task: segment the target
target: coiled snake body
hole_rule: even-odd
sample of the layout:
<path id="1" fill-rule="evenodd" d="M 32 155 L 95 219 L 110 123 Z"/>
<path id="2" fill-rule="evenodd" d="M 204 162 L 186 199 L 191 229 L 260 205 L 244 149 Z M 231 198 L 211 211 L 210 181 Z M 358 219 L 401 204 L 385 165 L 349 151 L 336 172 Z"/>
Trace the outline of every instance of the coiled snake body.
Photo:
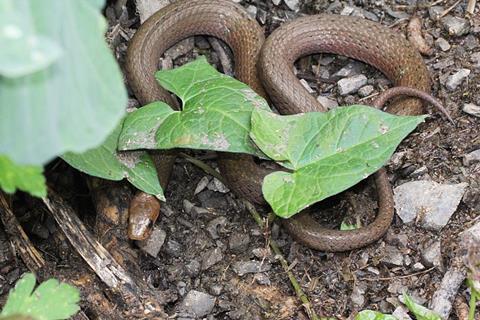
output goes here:
<path id="1" fill-rule="evenodd" d="M 252 87 L 257 93 L 265 97 L 265 91 L 281 114 L 290 114 L 312 111 L 325 111 L 324 107 L 300 84 L 293 71 L 293 63 L 300 57 L 315 53 L 334 53 L 360 60 L 379 69 L 397 86 L 404 86 L 430 92 L 429 75 L 420 55 L 406 39 L 380 24 L 355 17 L 328 15 L 306 16 L 285 24 L 276 30 L 265 41 L 262 29 L 255 20 L 250 17 L 242 7 L 228 0 L 180 0 L 162 9 L 142 24 L 129 44 L 126 63 L 127 77 L 138 100 L 143 104 L 160 100 L 174 106 L 175 102 L 167 91 L 160 87 L 154 77 L 160 57 L 170 47 L 184 38 L 196 35 L 207 35 L 217 37 L 229 45 L 233 52 L 236 78 Z M 392 191 L 383 168 L 374 175 L 378 195 L 379 207 L 377 216 L 374 222 L 363 228 L 347 231 L 324 229 L 307 213 L 302 213 L 283 221 L 284 226 L 298 241 L 312 248 L 325 251 L 343 251 L 358 248 L 377 240 L 385 233 L 392 221 L 394 209 Z M 258 204 L 265 204 L 261 191 L 262 178 L 270 172 L 256 164 L 250 156 L 234 154 L 221 154 L 219 166 L 229 185 L 236 194 Z M 422 113 L 421 102 L 413 97 L 395 101 L 387 110 L 392 113 L 413 115 Z M 164 153 L 156 160 L 160 162 L 159 175 L 162 186 L 166 188 L 175 156 Z"/>

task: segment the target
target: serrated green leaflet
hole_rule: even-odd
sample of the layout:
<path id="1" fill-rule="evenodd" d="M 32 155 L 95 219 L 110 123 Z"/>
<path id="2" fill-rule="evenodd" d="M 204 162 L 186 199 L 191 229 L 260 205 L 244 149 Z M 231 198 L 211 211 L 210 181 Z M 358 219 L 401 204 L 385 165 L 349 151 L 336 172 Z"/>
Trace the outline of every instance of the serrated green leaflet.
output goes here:
<path id="1" fill-rule="evenodd" d="M 380 312 L 369 310 L 365 310 L 360 312 L 355 316 L 355 320 L 399 320 L 394 316 L 380 313 Z"/>
<path id="2" fill-rule="evenodd" d="M 14 24 L 7 28 L 14 37 L 23 32 L 36 35 L 39 52 L 35 57 L 44 63 L 30 66 L 15 59 L 15 55 L 11 50 L 21 50 L 22 46 L 13 46 L 6 51 L 2 49 L 0 55 L 9 52 L 7 62 L 10 66 L 23 65 L 22 73 L 27 75 L 14 78 L 0 77 L 0 135 L 2 139 L 0 146 L 0 154 L 4 154 L 18 164 L 42 165 L 54 157 L 68 151 L 81 152 L 99 145 L 114 128 L 123 115 L 127 100 L 127 95 L 120 70 L 105 41 L 106 23 L 98 8 L 93 7 L 94 2 L 78 1 L 50 0 L 47 6 L 44 1 L 30 0 L 9 1 L 11 7 L 2 6 L 0 10 L 10 10 L 20 16 L 20 21 L 29 22 L 30 29 L 26 26 L 17 28 Z M 54 54 L 54 43 L 63 50 L 61 55 Z M 25 52 L 18 52 L 18 59 L 22 58 Z M 101 1 L 95 1 L 98 7 Z"/>
<path id="3" fill-rule="evenodd" d="M 119 139 L 118 146 L 119 150 L 150 149 L 156 149 L 156 144 L 155 137 L 158 129 L 168 116 L 175 112 L 170 106 L 162 102 L 154 102 L 143 107 L 128 114 L 125 119 L 122 131 Z"/>
<path id="4" fill-rule="evenodd" d="M 50 279 L 40 284 L 34 292 L 35 283 L 35 279 L 34 275 L 29 273 L 25 275 L 16 283 L 15 288 L 11 290 L 4 308 L 0 314 L 0 316 L 9 316 L 18 314 L 31 316 L 39 320 L 67 319 L 79 311 L 78 303 L 80 299 L 79 291 L 74 287 L 64 283 L 60 283 L 55 279 Z"/>
<path id="5" fill-rule="evenodd" d="M 144 151 L 139 151 L 117 152 L 117 143 L 122 127 L 121 123 L 108 137 L 103 144 L 98 147 L 80 154 L 68 153 L 61 157 L 75 168 L 88 174 L 110 180 L 121 180 L 125 178 L 137 188 L 147 193 L 154 195 L 160 200 L 165 201 L 163 191 L 158 180 L 156 169 L 150 156 Z"/>
<path id="6" fill-rule="evenodd" d="M 21 190 L 29 193 L 37 197 L 44 197 L 47 193 L 46 189 L 45 178 L 43 175 L 43 167 L 39 166 L 31 166 L 17 165 L 5 156 L 0 156 L 0 186 L 6 193 L 14 193 L 17 188 Z"/>
<path id="7" fill-rule="evenodd" d="M 336 109 L 325 113 L 315 112 L 289 116 L 281 116 L 262 110 L 255 109 L 252 114 L 252 128 L 251 137 L 266 155 L 278 161 L 294 172 L 275 172 L 265 177 L 262 190 L 265 198 L 277 215 L 287 218 L 314 203 L 347 189 L 376 171 L 388 160 L 402 139 L 424 120 L 424 116 L 396 116 L 365 106 L 352 106 Z"/>
<path id="8" fill-rule="evenodd" d="M 404 299 L 404 303 L 417 320 L 441 320 L 441 317 L 437 314 L 431 310 L 413 301 L 413 299 L 406 293 L 403 294 Z"/>
<path id="9" fill-rule="evenodd" d="M 220 73 L 207 63 L 206 58 L 202 57 L 177 69 L 156 72 L 156 77 L 162 86 L 179 96 L 183 102 L 183 111 L 175 112 L 165 119 L 156 136 L 157 148 L 164 149 L 181 147 L 196 149 L 204 149 L 231 152 L 239 152 L 262 156 L 264 155 L 254 146 L 249 137 L 251 113 L 254 108 L 269 110 L 268 105 L 264 99 L 259 96 L 246 85 L 237 80 Z"/>

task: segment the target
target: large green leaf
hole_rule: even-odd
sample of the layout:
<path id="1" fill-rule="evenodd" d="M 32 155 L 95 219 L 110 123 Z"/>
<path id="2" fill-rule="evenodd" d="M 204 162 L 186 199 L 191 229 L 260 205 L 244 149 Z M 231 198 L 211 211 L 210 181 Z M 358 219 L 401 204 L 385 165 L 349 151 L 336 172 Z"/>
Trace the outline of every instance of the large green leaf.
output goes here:
<path id="1" fill-rule="evenodd" d="M 202 57 L 177 69 L 156 72 L 156 77 L 162 86 L 171 91 L 181 98 L 183 102 L 183 111 L 177 111 L 165 112 L 166 118 L 162 118 L 163 122 L 156 132 L 156 148 L 161 149 L 180 148 L 204 149 L 231 152 L 240 152 L 254 154 L 259 156 L 263 155 L 251 141 L 249 137 L 251 113 L 254 108 L 269 110 L 267 102 L 246 85 L 232 78 L 220 73 L 207 63 L 206 58 Z M 144 123 L 137 122 L 138 126 L 133 127 L 129 126 L 129 139 L 121 138 L 120 149 L 136 147 L 141 147 L 145 135 L 149 135 L 157 129 L 158 123 L 153 122 L 147 128 Z M 142 146 L 151 148 L 151 140 Z M 135 129 L 137 133 L 137 141 L 133 136 Z M 130 141 L 130 145 L 125 144 L 126 139 Z"/>
<path id="2" fill-rule="evenodd" d="M 0 56 L 9 60 L 0 62 L 0 72 L 5 73 L 5 65 L 16 66 L 16 75 L 26 74 L 15 78 L 0 77 L 0 135 L 2 139 L 0 146 L 0 152 L 19 164 L 43 164 L 57 155 L 67 151 L 82 152 L 100 144 L 113 129 L 124 113 L 127 97 L 121 72 L 104 39 L 106 28 L 105 20 L 99 11 L 100 2 L 53 0 L 46 1 L 30 0 L 1 0 L 0 5 L 0 18 L 9 12 L 15 13 L 7 19 L 9 34 L 13 34 L 15 39 L 10 38 L 8 48 L 4 48 L 3 39 Z M 35 52 L 25 48 L 31 44 L 35 50 L 45 53 L 43 64 L 30 64 L 24 59 Z M 24 32 L 33 36 L 33 41 L 17 36 Z M 62 54 L 56 54 L 58 50 L 53 48 L 61 48 Z M 0 27 L 5 28 L 5 23 L 0 23 Z"/>
<path id="3" fill-rule="evenodd" d="M 289 116 L 282 116 L 263 110 L 257 109 L 252 112 L 252 139 L 266 155 L 279 162 L 294 172 L 275 172 L 265 177 L 262 189 L 265 198 L 277 215 L 287 218 L 314 203 L 347 189 L 379 169 L 390 157 L 402 139 L 424 120 L 424 116 L 396 116 L 365 106 L 351 106 L 332 110 L 326 113 L 314 112 Z"/>
<path id="4" fill-rule="evenodd" d="M 111 180 L 121 180 L 125 178 L 137 188 L 147 193 L 154 195 L 160 200 L 165 201 L 163 191 L 160 185 L 154 164 L 150 156 L 144 151 L 139 151 L 117 152 L 117 144 L 120 133 L 122 129 L 121 123 L 107 138 L 102 145 L 98 147 L 79 154 L 71 153 L 65 154 L 61 157 L 72 166 L 81 171 L 91 175 Z"/>
<path id="5" fill-rule="evenodd" d="M 0 314 L 0 316 L 25 315 L 31 316 L 39 320 L 46 320 L 67 319 L 79 311 L 78 303 L 80 300 L 80 295 L 78 289 L 70 285 L 64 283 L 60 283 L 55 279 L 50 279 L 42 283 L 34 290 L 36 280 L 34 275 L 30 273 L 25 275 L 16 283 L 15 288 L 11 290 L 4 308 Z"/>
<path id="6" fill-rule="evenodd" d="M 47 195 L 45 179 L 43 175 L 43 169 L 41 166 L 21 165 L 17 165 L 11 161 L 8 157 L 0 155 L 0 188 L 9 193 L 14 193 L 17 188 L 38 197 L 43 197 Z"/>

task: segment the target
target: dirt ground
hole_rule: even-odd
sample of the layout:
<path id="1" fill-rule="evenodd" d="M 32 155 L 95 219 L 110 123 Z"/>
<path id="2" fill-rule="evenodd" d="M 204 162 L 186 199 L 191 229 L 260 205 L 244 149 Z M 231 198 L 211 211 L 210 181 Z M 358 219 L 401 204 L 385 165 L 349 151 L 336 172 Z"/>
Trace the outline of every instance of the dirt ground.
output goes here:
<path id="1" fill-rule="evenodd" d="M 166 293 L 164 311 L 174 318 L 191 319 L 181 312 L 182 303 L 192 290 L 204 293 L 216 304 L 201 318 L 212 319 L 308 319 L 286 273 L 269 247 L 269 239 L 276 241 L 294 274 L 318 315 L 346 319 L 363 309 L 372 309 L 387 313 L 393 312 L 399 304 L 399 295 L 405 291 L 426 306 L 455 258 L 459 233 L 477 223 L 480 215 L 480 162 L 467 162 L 464 156 L 480 148 L 480 118 L 462 111 L 465 104 L 480 105 L 480 17 L 478 4 L 468 30 L 459 35 L 450 35 L 442 20 L 435 20 L 435 12 L 442 12 L 454 5 L 446 16 L 465 18 L 467 1 L 434 1 L 399 0 L 395 1 L 336 1 L 300 0 L 298 10 L 293 10 L 288 5 L 297 1 L 243 1 L 239 3 L 255 16 L 268 34 L 284 22 L 306 14 L 327 13 L 359 15 L 378 21 L 404 35 L 411 15 L 421 17 L 424 36 L 433 49 L 433 54 L 423 57 L 432 77 L 433 95 L 443 102 L 455 122 L 455 127 L 433 109 L 428 109 L 430 117 L 401 144 L 387 169 L 394 188 L 408 181 L 430 180 L 446 184 L 466 182 L 468 187 L 457 209 L 442 231 L 429 231 L 416 224 L 405 224 L 396 216 L 386 236 L 368 247 L 344 253 L 327 253 L 311 250 L 293 241 L 276 221 L 267 232 L 259 227 L 235 195 L 215 186 L 210 176 L 184 158 L 178 158 L 166 195 L 168 203 L 163 206 L 157 226 L 167 235 L 158 255 L 154 258 L 142 252 L 133 244 L 144 279 L 151 288 Z M 65 240 L 51 240 L 55 224 L 45 211 L 26 195 L 20 194 L 14 198 L 15 213 L 34 243 L 55 268 L 51 273 L 71 281 L 89 268 L 68 245 Z M 342 105 L 358 102 L 368 104 L 376 93 L 390 85 L 381 73 L 361 63 L 354 64 L 353 74 L 365 74 L 373 90 L 365 98 L 358 94 L 340 96 L 337 90 L 335 73 L 353 61 L 343 57 L 324 54 L 301 59 L 297 64 L 298 74 L 306 80 L 316 95 L 327 96 Z M 329 227 L 338 228 L 342 220 L 367 223 L 374 218 L 376 210 L 376 196 L 371 181 L 367 180 L 352 188 L 351 193 L 335 196 L 318 205 L 320 221 Z M 59 159 L 47 167 L 48 180 L 76 209 L 87 227 L 94 228 L 94 210 L 84 176 L 70 168 Z M 128 41 L 139 24 L 133 3 L 128 1 L 128 11 L 116 11 L 113 0 L 106 10 L 111 32 L 116 28 L 122 31 L 111 42 L 119 62 L 123 64 Z M 0 226 L 0 306 L 11 287 L 26 268 L 20 259 L 11 257 L 13 248 Z M 211 63 L 219 65 L 220 57 L 210 50 L 211 44 L 206 37 L 196 37 L 194 47 L 172 60 L 178 66 L 202 54 L 207 54 Z M 458 309 L 468 303 L 468 288 L 462 284 L 457 294 L 457 301 L 449 319 L 458 319 Z M 460 69 L 469 69 L 469 76 L 453 90 L 446 87 L 449 77 Z M 425 257 L 428 247 L 440 243 L 441 254 L 432 261 Z M 192 154 L 211 166 L 216 167 L 214 154 L 197 152 Z M 247 267 L 250 260 L 257 263 L 252 273 L 241 274 L 238 268 Z M 81 304 L 87 311 L 92 300 L 84 299 Z M 450 45 L 446 51 L 442 39 Z"/>

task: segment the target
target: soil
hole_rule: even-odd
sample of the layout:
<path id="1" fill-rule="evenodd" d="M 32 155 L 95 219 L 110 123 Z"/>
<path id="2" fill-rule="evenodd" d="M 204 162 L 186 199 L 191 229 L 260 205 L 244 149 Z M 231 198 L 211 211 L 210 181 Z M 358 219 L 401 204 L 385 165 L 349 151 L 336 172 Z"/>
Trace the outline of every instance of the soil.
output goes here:
<path id="1" fill-rule="evenodd" d="M 271 0 L 239 2 L 251 12 L 256 9 L 256 17 L 268 34 L 282 23 L 301 15 L 325 12 L 338 14 L 352 7 L 354 13 L 375 19 L 404 35 L 409 16 L 421 16 L 424 36 L 433 49 L 433 54 L 424 58 L 432 77 L 433 95 L 443 102 L 456 124 L 451 124 L 435 110 L 427 109 L 431 116 L 403 141 L 387 168 L 394 187 L 409 181 L 430 180 L 445 184 L 468 183 L 466 193 L 447 225 L 440 231 L 429 231 L 415 223 L 406 225 L 396 216 L 386 236 L 368 247 L 344 253 L 327 253 L 315 251 L 295 242 L 275 221 L 268 230 L 262 230 L 234 194 L 210 185 L 199 188 L 213 178 L 184 158 L 178 157 L 166 195 L 168 203 L 164 204 L 156 225 L 166 233 L 166 239 L 157 257 L 147 255 L 131 243 L 137 255 L 142 277 L 155 290 L 166 292 L 165 312 L 175 318 L 187 293 L 194 290 L 206 293 L 215 299 L 215 305 L 204 318 L 209 319 L 308 319 L 288 277 L 269 245 L 270 238 L 276 242 L 318 315 L 342 319 L 351 318 L 360 310 L 371 309 L 391 314 L 399 304 L 399 295 L 406 291 L 419 302 L 428 304 L 456 255 L 459 234 L 474 224 L 480 215 L 480 162 L 466 163 L 465 155 L 480 148 L 480 118 L 461 111 L 465 103 L 480 105 L 480 62 L 473 61 L 473 53 L 480 53 L 480 21 L 478 4 L 468 32 L 462 35 L 450 35 L 440 22 L 432 18 L 430 1 L 399 0 L 394 3 L 383 1 L 326 1 L 312 0 L 300 1 L 299 11 L 292 10 L 283 2 L 275 6 Z M 44 277 L 55 276 L 72 282 L 88 268 L 83 260 L 65 243 L 53 236 L 54 222 L 36 201 L 23 194 L 17 194 L 14 199 L 15 212 L 31 239 L 54 268 L 45 272 Z M 338 228 L 342 221 L 369 223 L 375 217 L 376 197 L 370 180 L 353 187 L 350 191 L 328 199 L 318 206 L 320 222 L 332 228 Z M 325 95 L 343 105 L 359 102 L 367 104 L 372 101 L 356 95 L 340 96 L 336 91 L 336 79 L 333 74 L 353 61 L 344 57 L 322 54 L 301 59 L 296 65 L 299 76 L 307 80 L 315 95 Z M 46 168 L 48 180 L 77 211 L 87 227 L 92 229 L 95 222 L 94 208 L 84 176 L 57 159 Z M 127 11 L 115 12 L 113 0 L 105 10 L 110 26 L 109 39 L 117 58 L 122 66 L 128 41 L 139 24 L 133 2 L 127 2 Z M 27 268 L 14 253 L 13 247 L 0 226 L 0 306 L 4 302 L 9 289 Z M 174 65 L 180 65 L 202 54 L 207 54 L 209 61 L 220 68 L 220 59 L 216 52 L 209 50 L 210 45 L 205 37 L 195 37 L 195 48 L 172 60 Z M 390 85 L 381 73 L 368 66 L 359 64 L 376 94 Z M 462 67 L 470 70 L 469 77 L 454 90 L 446 89 L 447 78 Z M 235 267 L 249 261 L 259 262 L 267 271 L 239 275 Z M 440 263 L 433 265 L 422 256 L 427 247 L 440 241 Z M 459 1 L 447 15 L 464 18 L 467 1 Z M 215 154 L 196 152 L 191 154 L 216 169 Z M 469 293 L 463 284 L 457 294 L 458 304 L 468 303 Z M 444 52 L 433 42 L 442 37 L 452 46 Z M 436 1 L 443 11 L 455 2 Z M 396 252 L 403 258 L 399 264 L 388 257 Z M 84 298 L 81 306 L 87 311 L 92 301 Z M 449 319 L 458 319 L 459 312 L 454 308 Z M 320 79 L 318 67 L 325 71 L 326 79 Z M 122 32 L 113 33 L 115 27 Z"/>

